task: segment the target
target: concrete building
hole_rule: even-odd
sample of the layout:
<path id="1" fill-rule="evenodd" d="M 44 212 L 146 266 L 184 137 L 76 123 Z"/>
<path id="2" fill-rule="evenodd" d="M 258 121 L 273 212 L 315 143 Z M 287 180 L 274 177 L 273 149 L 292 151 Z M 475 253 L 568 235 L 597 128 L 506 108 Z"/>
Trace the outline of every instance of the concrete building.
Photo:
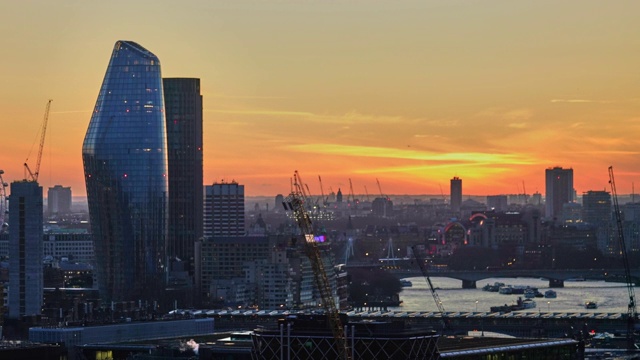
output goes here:
<path id="1" fill-rule="evenodd" d="M 573 169 L 564 169 L 561 167 L 546 168 L 545 175 L 545 202 L 545 217 L 550 220 L 556 220 L 561 218 L 563 205 L 574 201 L 573 176 Z"/>
<path id="2" fill-rule="evenodd" d="M 243 236 L 245 233 L 245 221 L 244 186 L 233 181 L 229 183 L 217 183 L 205 186 L 204 193 L 204 238 L 215 236 Z"/>
<path id="3" fill-rule="evenodd" d="M 588 191 L 582 194 L 582 218 L 583 222 L 595 228 L 597 243 L 597 248 L 604 254 L 612 255 L 616 247 L 612 245 L 611 241 L 612 217 L 612 203 L 610 193 L 605 191 Z"/>
<path id="4" fill-rule="evenodd" d="M 460 210 L 462 203 L 462 181 L 459 177 L 455 177 L 450 180 L 450 188 L 451 210 L 452 212 L 456 213 L 460 212 Z"/>
<path id="5" fill-rule="evenodd" d="M 43 242 L 42 232 L 43 224 L 43 189 L 36 181 L 15 181 L 11 185 L 11 194 L 9 202 L 9 260 L 9 317 L 16 319 L 24 316 L 41 314 L 43 299 L 43 268 L 42 264 Z"/>
<path id="6" fill-rule="evenodd" d="M 48 188 L 47 199 L 47 211 L 49 215 L 66 214 L 71 212 L 72 198 L 72 193 L 70 187 L 64 187 L 60 185 L 56 185 L 53 187 Z"/>

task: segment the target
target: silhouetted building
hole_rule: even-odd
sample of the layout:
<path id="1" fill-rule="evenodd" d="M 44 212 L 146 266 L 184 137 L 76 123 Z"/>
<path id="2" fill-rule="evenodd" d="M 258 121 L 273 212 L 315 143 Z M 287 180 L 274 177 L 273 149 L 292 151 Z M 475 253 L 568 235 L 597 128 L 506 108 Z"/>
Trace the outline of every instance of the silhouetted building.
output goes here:
<path id="1" fill-rule="evenodd" d="M 562 214 L 562 210 L 563 204 L 574 201 L 573 192 L 573 169 L 564 169 L 560 167 L 555 167 L 546 169 L 545 174 L 545 185 L 546 191 L 545 195 L 546 201 L 546 209 L 545 218 L 550 219 L 559 218 Z"/>
<path id="2" fill-rule="evenodd" d="M 65 214 L 71 212 L 72 196 L 71 187 L 64 187 L 60 185 L 56 185 L 53 187 L 48 188 L 47 199 L 47 210 L 49 215 L 58 214 Z"/>
<path id="3" fill-rule="evenodd" d="M 203 235 L 203 131 L 202 98 L 200 91 L 200 79 L 194 78 L 163 78 L 166 122 L 169 181 L 169 206 L 167 251 L 170 259 L 180 259 L 190 276 L 194 275 L 194 245 Z"/>
<path id="4" fill-rule="evenodd" d="M 26 315 L 41 315 L 43 296 L 42 234 L 43 224 L 43 189 L 36 181 L 15 181 L 11 185 L 11 193 L 9 203 L 9 225 L 10 229 L 9 236 L 9 318 L 19 318 Z"/>
<path id="5" fill-rule="evenodd" d="M 451 211 L 455 213 L 459 212 L 462 204 L 462 181 L 459 177 L 455 177 L 450 180 L 450 189 L 451 207 Z"/>
<path id="6" fill-rule="evenodd" d="M 158 298 L 158 290 L 163 288 L 167 259 L 166 249 L 168 205 L 168 176 L 165 113 L 162 78 L 159 59 L 155 55 L 138 44 L 130 41 L 118 41 L 115 45 L 84 141 L 82 151 L 90 219 L 96 254 L 96 272 L 99 290 L 103 301 Z"/>
<path id="7" fill-rule="evenodd" d="M 493 195 L 491 196 L 487 196 L 487 207 L 489 210 L 493 210 L 497 212 L 502 212 L 507 211 L 508 207 L 508 197 L 505 195 Z"/>
<path id="8" fill-rule="evenodd" d="M 244 185 L 240 185 L 234 181 L 230 183 L 217 183 L 205 186 L 204 213 L 204 237 L 219 236 L 241 236 L 245 234 L 244 221 Z"/>

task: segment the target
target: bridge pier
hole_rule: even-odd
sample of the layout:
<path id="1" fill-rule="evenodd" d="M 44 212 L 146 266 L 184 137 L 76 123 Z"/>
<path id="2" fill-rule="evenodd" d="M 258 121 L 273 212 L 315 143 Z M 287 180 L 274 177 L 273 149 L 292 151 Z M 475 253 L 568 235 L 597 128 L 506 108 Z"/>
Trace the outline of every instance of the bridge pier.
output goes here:
<path id="1" fill-rule="evenodd" d="M 564 280 L 553 279 L 549 279 L 549 287 L 552 288 L 564 288 Z"/>
<path id="2" fill-rule="evenodd" d="M 476 283 L 476 281 L 472 280 L 462 280 L 462 288 L 465 289 L 475 289 L 477 288 Z"/>

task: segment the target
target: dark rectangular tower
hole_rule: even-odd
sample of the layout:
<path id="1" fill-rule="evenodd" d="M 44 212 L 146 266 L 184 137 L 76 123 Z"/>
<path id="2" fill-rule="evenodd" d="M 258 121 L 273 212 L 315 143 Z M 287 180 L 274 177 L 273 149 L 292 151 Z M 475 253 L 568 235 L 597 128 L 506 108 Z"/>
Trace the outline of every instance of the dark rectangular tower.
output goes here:
<path id="1" fill-rule="evenodd" d="M 455 177 L 450 180 L 450 189 L 451 207 L 451 211 L 456 213 L 460 212 L 462 201 L 462 181 L 459 177 Z"/>
<path id="2" fill-rule="evenodd" d="M 545 218 L 550 219 L 558 218 L 561 216 L 563 204 L 571 202 L 574 200 L 573 191 L 573 169 L 564 169 L 561 167 L 546 168 L 545 175 L 545 180 L 546 194 L 545 192 L 546 209 Z"/>
<path id="3" fill-rule="evenodd" d="M 43 299 L 43 267 L 42 263 L 43 249 L 43 190 L 36 181 L 15 181 L 11 185 L 11 194 L 9 200 L 9 282 L 10 287 L 9 298 L 9 318 L 19 318 L 25 315 L 37 315 L 41 314 Z"/>
<path id="4" fill-rule="evenodd" d="M 194 243 L 203 236 L 203 129 L 202 96 L 200 90 L 200 78 L 163 78 L 167 138 L 169 181 L 169 205 L 168 254 L 171 259 L 179 258 L 183 263 L 185 268 L 192 277 L 194 270 Z"/>

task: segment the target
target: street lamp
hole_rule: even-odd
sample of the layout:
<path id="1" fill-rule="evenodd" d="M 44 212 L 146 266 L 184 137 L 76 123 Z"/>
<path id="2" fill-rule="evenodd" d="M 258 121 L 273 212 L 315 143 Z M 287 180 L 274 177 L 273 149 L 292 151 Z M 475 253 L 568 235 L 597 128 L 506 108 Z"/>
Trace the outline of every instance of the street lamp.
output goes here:
<path id="1" fill-rule="evenodd" d="M 547 301 L 548 307 L 548 312 L 550 312 L 550 301 Z"/>
<path id="2" fill-rule="evenodd" d="M 478 302 L 480 301 L 476 300 L 475 303 L 475 310 L 477 313 L 478 309 Z"/>

